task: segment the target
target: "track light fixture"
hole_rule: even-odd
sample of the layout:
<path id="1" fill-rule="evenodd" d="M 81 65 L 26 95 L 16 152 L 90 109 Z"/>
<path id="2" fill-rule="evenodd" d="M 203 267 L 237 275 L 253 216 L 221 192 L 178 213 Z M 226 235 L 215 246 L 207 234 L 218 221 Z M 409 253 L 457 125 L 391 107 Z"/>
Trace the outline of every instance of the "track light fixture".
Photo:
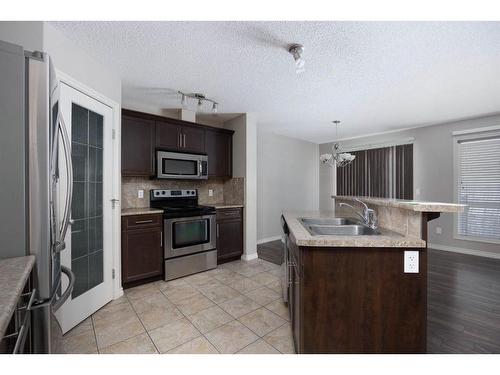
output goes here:
<path id="1" fill-rule="evenodd" d="M 304 46 L 300 44 L 291 44 L 288 49 L 288 51 L 293 57 L 295 62 L 296 72 L 297 74 L 301 73 L 305 71 L 305 61 L 302 55 L 304 51 Z"/>
<path id="2" fill-rule="evenodd" d="M 182 107 L 186 107 L 188 104 L 188 99 L 195 99 L 197 102 L 197 108 L 201 111 L 205 102 L 209 102 L 212 103 L 212 111 L 214 114 L 217 113 L 218 109 L 218 104 L 215 100 L 208 98 L 203 94 L 199 93 L 186 93 L 179 91 L 178 92 L 181 96 L 181 103 Z"/>

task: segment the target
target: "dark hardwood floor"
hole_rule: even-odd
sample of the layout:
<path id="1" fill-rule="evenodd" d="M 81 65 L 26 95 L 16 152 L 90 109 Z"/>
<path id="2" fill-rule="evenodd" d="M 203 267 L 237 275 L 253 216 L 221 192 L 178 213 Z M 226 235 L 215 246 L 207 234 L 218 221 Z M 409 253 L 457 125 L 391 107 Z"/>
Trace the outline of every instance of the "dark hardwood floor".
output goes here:
<path id="1" fill-rule="evenodd" d="M 500 353 L 500 260 L 429 249 L 428 264 L 428 332 L 427 349 L 429 353 Z"/>
<path id="2" fill-rule="evenodd" d="M 428 249 L 428 286 L 427 349 L 428 353 L 500 353 L 500 259 L 494 259 Z M 258 257 L 280 265 L 283 259 L 283 251 L 281 241 L 274 241 L 258 245 Z"/>

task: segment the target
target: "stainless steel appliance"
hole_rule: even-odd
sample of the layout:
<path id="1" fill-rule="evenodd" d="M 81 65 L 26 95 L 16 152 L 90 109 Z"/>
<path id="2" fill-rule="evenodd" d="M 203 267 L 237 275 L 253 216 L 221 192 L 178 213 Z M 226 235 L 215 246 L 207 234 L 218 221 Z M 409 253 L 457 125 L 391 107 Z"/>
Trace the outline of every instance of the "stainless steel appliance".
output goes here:
<path id="1" fill-rule="evenodd" d="M 53 314 L 68 298 L 74 284 L 74 274 L 60 264 L 60 252 L 65 249 L 64 238 L 70 222 L 72 175 L 70 143 L 63 118 L 59 110 L 59 92 L 58 83 L 50 57 L 46 53 L 24 51 L 23 47 L 0 41 L 0 105 L 2 132 L 0 139 L 0 172 L 3 177 L 1 194 L 0 259 L 31 254 L 37 258 L 32 277 L 35 300 L 31 307 L 32 351 L 36 353 L 48 353 L 59 352 L 61 331 Z M 67 192 L 63 216 L 59 216 L 58 195 L 63 188 Z M 59 186 L 59 168 L 65 168 L 69 177 L 65 186 Z M 67 290 L 61 291 L 62 274 L 66 274 L 69 280 Z M 67 165 L 58 165 L 58 155 L 63 151 L 66 155 Z"/>
<path id="2" fill-rule="evenodd" d="M 281 272 L 282 278 L 281 282 L 282 284 L 282 289 L 283 299 L 285 303 L 288 303 L 289 292 L 290 278 L 289 271 L 290 263 L 288 246 L 288 242 L 289 230 L 286 222 L 283 216 L 281 216 L 281 221 L 283 232 L 283 239 L 284 261 L 281 266 L 283 271 Z"/>
<path id="3" fill-rule="evenodd" d="M 208 159 L 207 155 L 172 152 L 158 150 L 156 153 L 157 167 L 157 178 L 166 179 L 208 179 Z"/>
<path id="4" fill-rule="evenodd" d="M 165 272 L 165 280 L 170 280 L 217 267 L 216 232 L 216 212 L 214 207 L 199 205 L 197 190 L 150 190 L 150 203 L 151 207 L 163 209 L 164 225 L 163 235 L 164 240 Z"/>

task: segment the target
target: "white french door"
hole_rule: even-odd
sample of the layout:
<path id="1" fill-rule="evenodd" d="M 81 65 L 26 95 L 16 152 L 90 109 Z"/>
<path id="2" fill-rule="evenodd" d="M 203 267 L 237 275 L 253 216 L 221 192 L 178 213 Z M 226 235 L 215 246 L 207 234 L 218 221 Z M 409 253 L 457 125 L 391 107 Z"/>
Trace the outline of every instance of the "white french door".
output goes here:
<path id="1" fill-rule="evenodd" d="M 61 114 L 65 122 L 71 145 L 71 155 L 73 170 L 71 217 L 71 225 L 64 240 L 67 248 L 61 252 L 61 264 L 71 269 L 75 275 L 75 284 L 70 297 L 56 313 L 64 334 L 100 308 L 113 298 L 113 283 L 112 276 L 113 260 L 112 237 L 112 175 L 113 161 L 112 118 L 113 112 L 110 107 L 61 81 L 59 103 Z M 63 207 L 67 192 L 59 189 L 59 207 Z M 66 186 L 67 174 L 60 168 L 60 186 Z M 64 154 L 60 152 L 58 165 L 65 165 Z M 63 279 L 63 290 L 67 287 Z"/>

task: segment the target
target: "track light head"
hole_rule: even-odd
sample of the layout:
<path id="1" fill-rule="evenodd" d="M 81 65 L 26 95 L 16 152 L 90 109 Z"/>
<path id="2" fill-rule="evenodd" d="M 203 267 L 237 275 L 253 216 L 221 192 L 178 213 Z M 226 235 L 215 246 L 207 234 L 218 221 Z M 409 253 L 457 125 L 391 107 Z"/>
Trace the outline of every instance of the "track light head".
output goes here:
<path id="1" fill-rule="evenodd" d="M 304 72 L 305 68 L 305 61 L 302 55 L 304 51 L 304 49 L 303 45 L 299 44 L 293 44 L 289 46 L 288 51 L 293 57 L 295 62 L 296 72 L 298 74 Z"/>

